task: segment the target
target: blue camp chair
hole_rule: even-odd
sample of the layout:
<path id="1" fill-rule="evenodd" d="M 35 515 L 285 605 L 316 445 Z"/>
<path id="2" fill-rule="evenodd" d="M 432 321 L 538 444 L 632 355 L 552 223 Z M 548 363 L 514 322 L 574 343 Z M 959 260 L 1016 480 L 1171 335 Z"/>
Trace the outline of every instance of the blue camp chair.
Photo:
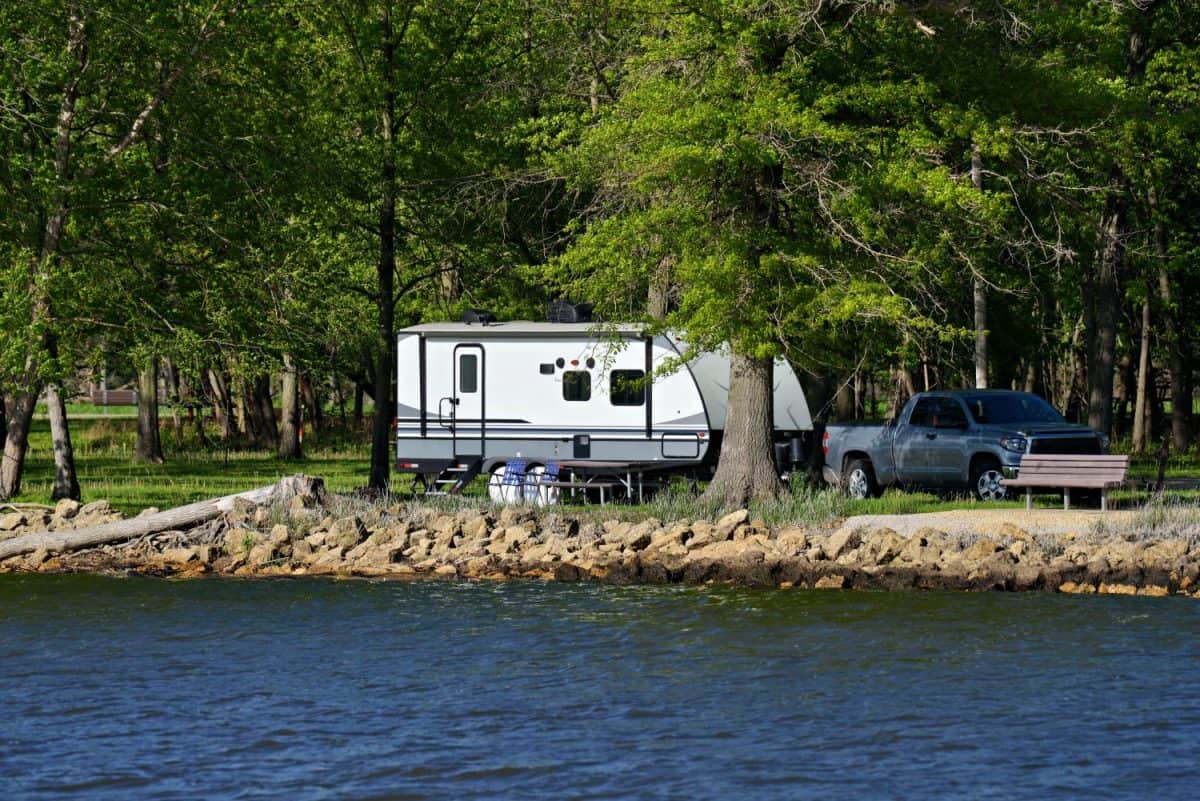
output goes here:
<path id="1" fill-rule="evenodd" d="M 524 500 L 526 476 L 525 470 L 527 462 L 523 460 L 512 460 L 506 463 L 501 483 L 501 495 L 505 503 L 517 503 Z"/>

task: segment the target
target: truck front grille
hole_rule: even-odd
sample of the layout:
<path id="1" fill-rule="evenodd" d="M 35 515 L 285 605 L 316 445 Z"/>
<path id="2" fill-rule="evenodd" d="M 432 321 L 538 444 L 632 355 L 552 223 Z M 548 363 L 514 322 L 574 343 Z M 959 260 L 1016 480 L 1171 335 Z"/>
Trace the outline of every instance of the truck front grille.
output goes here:
<path id="1" fill-rule="evenodd" d="M 1035 454 L 1101 454 L 1100 440 L 1093 436 L 1088 437 L 1072 437 L 1034 438 L 1030 447 L 1030 453 Z"/>

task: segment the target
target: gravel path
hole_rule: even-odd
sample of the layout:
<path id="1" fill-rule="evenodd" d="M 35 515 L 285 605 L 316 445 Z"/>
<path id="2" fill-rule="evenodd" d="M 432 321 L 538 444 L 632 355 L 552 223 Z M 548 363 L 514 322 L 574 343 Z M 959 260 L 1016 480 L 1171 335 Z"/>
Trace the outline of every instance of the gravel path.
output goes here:
<path id="1" fill-rule="evenodd" d="M 879 528 L 889 528 L 904 536 L 909 536 L 923 528 L 930 528 L 954 535 L 1003 535 L 1002 528 L 1006 523 L 1020 528 L 1032 535 L 1081 535 L 1094 531 L 1101 526 L 1111 529 L 1121 529 L 1133 527 L 1137 513 L 1133 511 L 1053 510 L 996 509 L 992 510 L 961 510 L 916 514 L 884 515 L 861 515 L 846 519 L 841 528 L 861 528 L 869 531 Z"/>

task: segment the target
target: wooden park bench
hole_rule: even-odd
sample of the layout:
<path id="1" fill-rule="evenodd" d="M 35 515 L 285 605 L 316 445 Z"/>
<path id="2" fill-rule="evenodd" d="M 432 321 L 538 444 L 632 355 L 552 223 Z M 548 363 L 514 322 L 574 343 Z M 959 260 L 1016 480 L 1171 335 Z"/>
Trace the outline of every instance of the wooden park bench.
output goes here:
<path id="1" fill-rule="evenodd" d="M 1007 487 L 1026 487 L 1026 509 L 1032 508 L 1032 490 L 1036 487 L 1064 489 L 1064 509 L 1070 509 L 1070 492 L 1072 488 L 1100 490 L 1101 495 L 1101 511 L 1107 511 L 1107 490 L 1126 484 L 1129 462 L 1129 455 L 1026 454 L 1022 457 L 1017 478 L 1006 478 L 1001 480 L 1001 484 Z"/>
<path id="2" fill-rule="evenodd" d="M 137 404 L 137 394 L 135 390 L 129 389 L 116 389 L 100 390 L 92 389 L 90 395 L 90 399 L 93 404 L 99 406 L 131 406 Z"/>

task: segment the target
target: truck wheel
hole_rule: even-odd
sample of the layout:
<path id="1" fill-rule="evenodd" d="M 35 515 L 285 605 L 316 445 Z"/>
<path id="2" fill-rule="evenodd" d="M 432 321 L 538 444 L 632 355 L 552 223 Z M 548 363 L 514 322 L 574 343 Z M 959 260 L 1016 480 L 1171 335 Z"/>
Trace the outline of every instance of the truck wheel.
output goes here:
<path id="1" fill-rule="evenodd" d="M 1000 463 L 992 459 L 981 459 L 975 463 L 971 471 L 970 482 L 971 489 L 977 499 L 983 501 L 995 501 L 1004 500 L 1008 495 L 1007 488 L 1000 483 L 1004 476 Z"/>
<path id="2" fill-rule="evenodd" d="M 860 459 L 853 459 L 847 465 L 844 475 L 844 484 L 847 495 L 853 498 L 862 499 L 878 496 L 878 488 L 871 465 L 868 461 Z"/>

